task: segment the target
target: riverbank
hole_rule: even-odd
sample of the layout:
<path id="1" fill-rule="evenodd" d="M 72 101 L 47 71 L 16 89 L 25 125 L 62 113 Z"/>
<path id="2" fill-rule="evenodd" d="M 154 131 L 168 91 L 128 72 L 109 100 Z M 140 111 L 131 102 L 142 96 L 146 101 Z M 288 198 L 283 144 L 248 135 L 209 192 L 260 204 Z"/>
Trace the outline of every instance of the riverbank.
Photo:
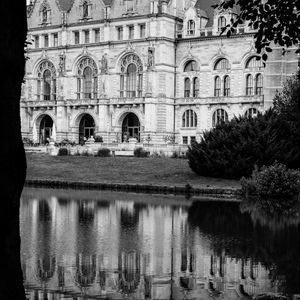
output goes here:
<path id="1" fill-rule="evenodd" d="M 239 195 L 241 187 L 239 181 L 204 177 L 200 177 L 191 171 L 188 165 L 188 160 L 184 159 L 160 158 L 111 157 L 106 158 L 100 157 L 64 156 L 50 156 L 46 154 L 34 153 L 27 153 L 27 172 L 26 185 L 39 187 L 70 188 L 107 189 L 127 191 L 157 193 L 188 194 L 194 195 L 207 194 L 216 194 Z"/>

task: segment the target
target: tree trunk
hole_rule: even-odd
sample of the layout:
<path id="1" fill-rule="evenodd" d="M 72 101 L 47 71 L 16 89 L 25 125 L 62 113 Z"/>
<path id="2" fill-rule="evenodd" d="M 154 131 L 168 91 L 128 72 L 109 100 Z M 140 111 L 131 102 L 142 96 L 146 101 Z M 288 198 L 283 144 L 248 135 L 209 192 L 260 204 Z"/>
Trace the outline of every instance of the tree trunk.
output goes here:
<path id="1" fill-rule="evenodd" d="M 26 169 L 26 160 L 21 136 L 20 119 L 20 106 L 21 84 L 23 79 L 25 62 L 24 53 L 24 48 L 27 31 L 26 4 L 25 0 L 17 1 L 4 1 L 2 0 L 0 4 L 0 10 L 2 14 L 0 24 L 1 31 L 0 38 L 1 77 L 0 104 L 0 126 L 1 130 L 0 149 L 0 190 L 1 196 L 0 223 L 1 245 L 0 250 L 1 270 L 2 278 L 0 286 L 0 299 L 26 299 L 23 286 L 23 279 L 20 260 L 20 241 L 19 218 L 19 211 L 20 197 L 25 179 Z"/>

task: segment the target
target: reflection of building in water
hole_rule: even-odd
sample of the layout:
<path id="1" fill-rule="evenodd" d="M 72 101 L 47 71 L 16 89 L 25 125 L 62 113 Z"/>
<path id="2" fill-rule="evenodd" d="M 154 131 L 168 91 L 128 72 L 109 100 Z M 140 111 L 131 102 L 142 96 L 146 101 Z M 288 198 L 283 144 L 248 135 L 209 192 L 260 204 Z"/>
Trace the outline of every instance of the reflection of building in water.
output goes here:
<path id="1" fill-rule="evenodd" d="M 62 299 L 66 298 L 81 299 L 85 295 L 92 299 L 98 295 L 109 299 L 167 299 L 207 299 L 211 297 L 222 299 L 246 299 L 248 295 L 252 295 L 275 290 L 268 278 L 269 272 L 260 264 L 247 259 L 230 258 L 223 253 L 215 253 L 211 248 L 210 239 L 197 229 L 192 229 L 187 222 L 187 211 L 181 207 L 157 206 L 144 206 L 129 202 L 113 202 L 109 203 L 88 201 L 63 201 L 53 197 L 45 200 L 23 200 L 21 209 L 22 235 L 22 247 L 25 284 L 30 299 Z"/>

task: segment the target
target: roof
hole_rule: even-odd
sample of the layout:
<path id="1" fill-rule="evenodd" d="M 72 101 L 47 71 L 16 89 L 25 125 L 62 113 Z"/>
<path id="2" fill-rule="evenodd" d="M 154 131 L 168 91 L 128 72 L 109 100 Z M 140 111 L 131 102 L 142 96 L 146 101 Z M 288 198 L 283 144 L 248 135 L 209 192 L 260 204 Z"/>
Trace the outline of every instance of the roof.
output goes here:
<path id="1" fill-rule="evenodd" d="M 59 6 L 62 11 L 69 11 L 71 8 L 73 4 L 74 0 L 57 0 Z"/>
<path id="2" fill-rule="evenodd" d="M 195 7 L 197 10 L 198 12 L 198 8 L 202 13 L 201 12 L 201 16 L 206 17 L 209 19 L 208 22 L 207 27 L 211 27 L 213 24 L 214 10 L 212 7 L 212 5 L 220 3 L 219 2 L 219 0 L 197 0 Z M 206 13 L 206 15 L 203 14 L 203 11 L 207 12 Z"/>

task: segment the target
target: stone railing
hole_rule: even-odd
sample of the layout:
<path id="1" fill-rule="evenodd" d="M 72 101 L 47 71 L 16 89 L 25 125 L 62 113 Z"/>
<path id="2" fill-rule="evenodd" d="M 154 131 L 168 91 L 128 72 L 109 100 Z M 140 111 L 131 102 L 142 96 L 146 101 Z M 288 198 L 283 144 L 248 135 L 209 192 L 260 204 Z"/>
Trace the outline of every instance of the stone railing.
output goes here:
<path id="1" fill-rule="evenodd" d="M 250 96 L 228 96 L 230 97 L 223 96 L 219 97 L 215 97 L 185 98 L 178 98 L 174 101 L 176 105 L 197 104 L 204 104 L 208 105 L 221 104 L 230 104 L 251 103 L 263 103 L 264 99 L 264 95 L 258 96 L 260 95 L 254 95 Z"/>

